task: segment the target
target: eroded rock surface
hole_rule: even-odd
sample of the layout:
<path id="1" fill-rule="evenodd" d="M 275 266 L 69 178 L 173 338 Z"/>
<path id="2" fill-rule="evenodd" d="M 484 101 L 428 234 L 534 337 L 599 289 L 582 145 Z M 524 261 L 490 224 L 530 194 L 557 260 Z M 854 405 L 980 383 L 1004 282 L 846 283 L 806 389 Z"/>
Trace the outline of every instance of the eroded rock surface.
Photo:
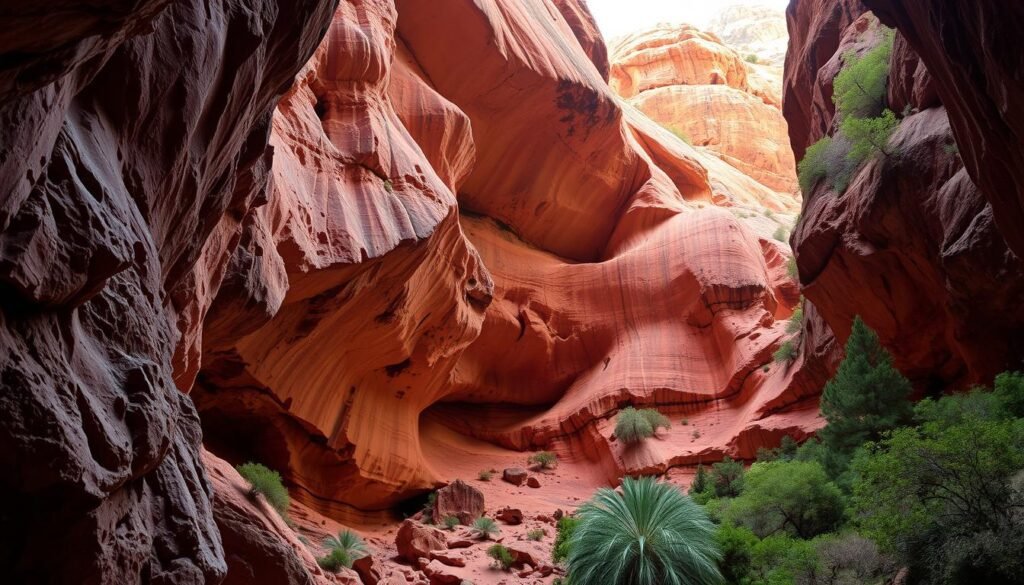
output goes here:
<path id="1" fill-rule="evenodd" d="M 834 363 L 835 342 L 828 331 L 845 341 L 854 315 L 860 315 L 895 355 L 896 364 L 924 390 L 989 382 L 996 373 L 1018 366 L 1024 353 L 1019 332 L 1024 324 L 1024 313 L 1016 299 L 1024 295 L 1024 266 L 1009 248 L 999 228 L 998 215 L 980 183 L 977 187 L 964 163 L 963 146 L 955 137 L 939 84 L 902 34 L 897 34 L 892 59 L 887 103 L 901 114 L 901 124 L 889 143 L 892 155 L 875 157 L 860 169 L 843 195 L 822 184 L 805 195 L 804 211 L 793 238 L 804 293 L 815 309 L 808 313 L 805 348 L 815 356 L 811 362 Z M 831 78 L 841 70 L 846 54 L 865 52 L 880 41 L 879 20 L 856 2 L 822 3 L 805 0 L 791 4 L 789 18 L 794 33 L 787 73 L 786 111 L 797 153 L 837 127 L 831 97 Z M 817 63 L 818 71 L 806 69 Z"/>
<path id="2" fill-rule="evenodd" d="M 193 335 L 200 318 L 186 308 L 211 298 L 224 267 L 193 277 L 211 233 L 229 241 L 252 206 L 265 199 L 271 159 L 267 140 L 273 108 L 324 33 L 335 2 L 255 0 L 148 2 L 57 3 L 42 10 L 36 3 L 16 2 L 5 5 L 0 43 L 0 277 L 0 460 L 7 471 L 0 481 L 0 494 L 11 504 L 2 514 L 0 549 L 8 580 L 23 583 L 195 583 L 220 581 L 227 568 L 211 509 L 212 492 L 201 463 L 199 422 L 191 402 L 176 386 L 182 335 Z"/>

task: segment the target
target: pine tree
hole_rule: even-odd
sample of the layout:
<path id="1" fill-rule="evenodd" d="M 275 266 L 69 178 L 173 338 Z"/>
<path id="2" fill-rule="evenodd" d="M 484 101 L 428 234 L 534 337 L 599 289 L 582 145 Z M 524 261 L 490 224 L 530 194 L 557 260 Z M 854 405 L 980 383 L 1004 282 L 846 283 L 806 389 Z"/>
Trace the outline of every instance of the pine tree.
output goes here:
<path id="1" fill-rule="evenodd" d="M 845 358 L 832 379 L 826 384 L 821 400 L 821 411 L 828 424 L 817 434 L 826 448 L 835 458 L 828 467 L 835 474 L 842 472 L 856 449 L 865 442 L 879 440 L 883 433 L 910 422 L 914 413 L 908 399 L 912 389 L 909 381 L 893 366 L 892 357 L 882 346 L 876 333 L 864 324 L 860 317 L 856 317 L 845 350 Z"/>
<path id="2" fill-rule="evenodd" d="M 691 495 L 703 493 L 707 490 L 709 481 L 708 474 L 703 465 L 699 464 L 698 465 L 695 477 L 689 488 L 689 494 Z"/>

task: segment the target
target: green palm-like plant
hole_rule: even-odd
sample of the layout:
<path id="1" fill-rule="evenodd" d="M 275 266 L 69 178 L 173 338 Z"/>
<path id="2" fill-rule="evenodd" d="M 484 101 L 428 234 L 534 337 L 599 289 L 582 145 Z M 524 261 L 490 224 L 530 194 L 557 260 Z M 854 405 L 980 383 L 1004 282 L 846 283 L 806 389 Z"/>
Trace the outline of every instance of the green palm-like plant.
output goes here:
<path id="1" fill-rule="evenodd" d="M 339 532 L 337 536 L 333 536 L 329 537 L 324 540 L 324 547 L 330 552 L 342 550 L 348 558 L 353 562 L 370 554 L 363 539 L 351 530 L 346 529 Z"/>
<path id="2" fill-rule="evenodd" d="M 723 581 L 717 565 L 721 555 L 714 537 L 715 528 L 702 508 L 671 484 L 657 482 L 652 478 L 635 479 L 627 478 L 623 481 L 621 494 L 607 488 L 600 489 L 591 500 L 581 507 L 578 514 L 580 522 L 570 538 L 567 567 L 573 583 L 598 583 L 610 585 L 711 585 Z"/>

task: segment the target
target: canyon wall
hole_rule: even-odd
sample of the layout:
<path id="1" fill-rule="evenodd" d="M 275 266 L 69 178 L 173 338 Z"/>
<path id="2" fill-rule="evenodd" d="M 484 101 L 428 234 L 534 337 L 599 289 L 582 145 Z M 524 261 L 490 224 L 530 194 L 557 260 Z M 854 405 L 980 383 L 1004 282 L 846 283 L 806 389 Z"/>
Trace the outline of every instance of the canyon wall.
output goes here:
<path id="1" fill-rule="evenodd" d="M 6 3 L 0 44 L 0 236 L 0 463 L 5 469 L 0 486 L 5 502 L 0 549 L 8 580 L 20 583 L 194 583 L 219 581 L 226 569 L 221 539 L 211 512 L 212 489 L 200 460 L 200 423 L 191 400 L 176 387 L 174 362 L 185 300 L 212 295 L 220 275 L 214 270 L 194 279 L 193 270 L 211 233 L 227 242 L 237 237 L 248 210 L 266 198 L 271 161 L 268 139 L 273 108 L 325 31 L 336 3 L 307 0 L 218 0 L 213 2 L 148 0 L 50 4 L 43 13 L 36 2 Z"/>
<path id="2" fill-rule="evenodd" d="M 819 332 L 831 330 L 840 341 L 846 339 L 854 315 L 860 315 L 895 355 L 897 366 L 925 392 L 989 382 L 996 373 L 1021 366 L 1024 355 L 1024 312 L 1018 299 L 1024 298 L 1024 266 L 1010 248 L 1020 233 L 1018 221 L 1011 229 L 1005 219 L 1015 217 L 1013 178 L 1000 168 L 1015 147 L 987 133 L 983 139 L 977 116 L 990 115 L 991 124 L 1013 124 L 1007 103 L 998 111 L 951 101 L 951 90 L 961 97 L 971 94 L 977 84 L 947 79 L 950 71 L 961 71 L 961 50 L 978 60 L 1001 59 L 976 45 L 960 44 L 954 37 L 974 28 L 943 27 L 944 42 L 960 48 L 946 54 L 933 50 L 928 59 L 917 57 L 922 40 L 903 33 L 908 23 L 881 12 L 901 26 L 895 40 L 888 83 L 887 103 L 901 121 L 889 144 L 890 156 L 875 156 L 859 169 L 843 194 L 821 182 L 805 195 L 803 213 L 792 238 L 804 295 L 815 308 L 806 323 L 818 333 L 804 345 L 808 361 L 828 365 L 836 360 L 835 340 Z M 838 123 L 832 97 L 832 80 L 851 55 L 862 54 L 881 42 L 882 24 L 857 1 L 831 2 L 800 0 L 789 5 L 791 44 L 787 59 L 784 107 L 797 157 L 823 136 L 835 134 Z M 984 167 L 975 161 L 982 149 L 1000 150 Z M 996 26 L 988 43 L 1010 38 L 1006 31 Z M 995 84 L 999 78 L 998 68 L 989 70 Z M 892 8 L 906 17 L 904 8 Z"/>
<path id="3" fill-rule="evenodd" d="M 217 297 L 197 303 L 204 327 L 179 368 L 184 388 L 198 363 L 194 396 L 211 450 L 233 462 L 253 458 L 282 471 L 298 500 L 331 517 L 362 523 L 388 516 L 399 503 L 455 478 L 450 463 L 438 458 L 444 440 L 491 444 L 507 450 L 554 449 L 566 462 L 584 462 L 612 482 L 625 473 L 650 472 L 733 456 L 751 458 L 759 445 L 774 444 L 786 434 L 802 437 L 819 425 L 812 385 L 799 377 L 800 365 L 774 366 L 770 356 L 786 337 L 783 324 L 799 297 L 786 271 L 787 247 L 773 237 L 797 204 L 792 194 L 772 190 L 708 153 L 693 148 L 622 103 L 606 82 L 608 67 L 605 46 L 582 3 L 498 0 L 382 1 L 343 3 L 324 42 L 273 117 L 273 188 L 268 204 L 247 217 Z M 683 426 L 657 448 L 625 449 L 611 437 L 615 412 L 628 404 L 657 406 L 703 426 L 698 440 Z M 223 244 L 213 237 L 203 255 L 217 259 Z"/>

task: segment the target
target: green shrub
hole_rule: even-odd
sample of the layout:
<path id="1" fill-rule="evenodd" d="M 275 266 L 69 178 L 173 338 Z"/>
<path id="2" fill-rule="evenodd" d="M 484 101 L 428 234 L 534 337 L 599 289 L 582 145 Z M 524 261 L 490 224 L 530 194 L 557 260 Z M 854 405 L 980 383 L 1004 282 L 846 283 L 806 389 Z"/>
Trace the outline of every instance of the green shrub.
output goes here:
<path id="1" fill-rule="evenodd" d="M 541 541 L 546 534 L 545 530 L 541 528 L 533 529 L 527 532 L 527 539 L 534 541 Z"/>
<path id="2" fill-rule="evenodd" d="M 689 421 L 687 418 L 683 418 L 680 422 L 681 425 L 683 426 L 687 426 L 689 425 Z"/>
<path id="3" fill-rule="evenodd" d="M 710 487 L 710 481 L 708 473 L 706 469 L 702 464 L 698 464 L 694 480 L 692 481 L 688 492 L 691 496 L 695 494 L 707 491 Z"/>
<path id="4" fill-rule="evenodd" d="M 655 409 L 642 409 L 638 411 L 649 423 L 655 433 L 656 433 L 659 428 L 663 428 L 667 430 L 671 428 L 671 424 L 670 420 Z"/>
<path id="5" fill-rule="evenodd" d="M 351 568 L 355 561 L 370 554 L 364 541 L 355 532 L 346 529 L 339 532 L 337 536 L 327 537 L 322 545 L 329 551 L 326 556 L 318 558 L 317 562 L 323 569 L 337 573 L 342 567 Z"/>
<path id="6" fill-rule="evenodd" d="M 392 181 L 391 182 L 388 178 L 383 182 L 385 190 L 390 194 L 393 193 L 394 189 Z"/>
<path id="7" fill-rule="evenodd" d="M 829 480 L 821 466 L 815 462 L 788 461 L 756 462 L 745 475 L 743 491 L 732 503 L 726 516 L 735 524 L 745 526 L 761 537 L 784 532 L 805 539 L 836 529 L 843 519 L 844 500 L 838 487 Z"/>
<path id="8" fill-rule="evenodd" d="M 648 418 L 632 407 L 628 407 L 621 410 L 617 418 L 614 434 L 622 442 L 628 444 L 636 443 L 654 435 L 654 429 Z"/>
<path id="9" fill-rule="evenodd" d="M 433 517 L 436 507 L 437 493 L 432 491 L 428 496 L 422 512 L 423 522 L 426 524 L 434 524 L 436 519 Z"/>
<path id="10" fill-rule="evenodd" d="M 751 570 L 751 558 L 759 539 L 746 527 L 736 526 L 727 522 L 720 525 L 714 535 L 722 555 L 719 566 L 726 583 L 735 584 L 748 583 Z"/>
<path id="11" fill-rule="evenodd" d="M 528 459 L 528 463 L 532 465 L 536 465 L 543 469 L 549 469 L 554 468 L 557 462 L 557 457 L 554 453 L 547 451 L 542 451 L 531 455 Z"/>
<path id="12" fill-rule="evenodd" d="M 509 570 L 515 562 L 515 557 L 509 549 L 501 544 L 496 543 L 490 546 L 487 550 L 487 555 L 493 559 L 496 566 L 500 567 L 503 570 Z"/>
<path id="13" fill-rule="evenodd" d="M 797 280 L 799 277 L 799 271 L 795 255 L 789 257 L 787 261 L 786 271 L 788 276 L 792 279 Z"/>
<path id="14" fill-rule="evenodd" d="M 783 342 L 773 354 L 773 360 L 777 363 L 782 364 L 791 363 L 798 357 L 799 353 L 796 343 L 791 339 L 790 339 Z"/>
<path id="15" fill-rule="evenodd" d="M 563 516 L 557 523 L 556 537 L 553 547 L 553 562 L 558 563 L 565 561 L 568 557 L 571 546 L 571 540 L 574 533 L 580 522 L 578 518 L 567 516 Z"/>
<path id="16" fill-rule="evenodd" d="M 842 120 L 854 117 L 867 118 L 878 116 L 884 109 L 886 105 L 887 82 L 890 70 L 890 61 L 895 36 L 893 29 L 885 29 L 882 33 L 882 42 L 862 56 L 849 53 L 844 56 L 844 66 L 833 82 L 833 100 Z"/>
<path id="17" fill-rule="evenodd" d="M 801 302 L 794 311 L 787 323 L 786 328 L 786 332 L 791 335 L 800 332 L 803 327 L 804 317 L 803 303 Z"/>
<path id="18" fill-rule="evenodd" d="M 260 493 L 270 505 L 282 515 L 286 515 L 290 502 L 290 498 L 287 490 L 283 484 L 280 474 L 259 463 L 251 462 L 236 466 L 236 471 L 250 484 L 249 496 L 254 498 Z"/>
<path id="19" fill-rule="evenodd" d="M 340 572 L 342 568 L 351 568 L 354 561 L 343 549 L 333 549 L 326 555 L 316 559 L 317 563 L 322 569 L 331 573 L 336 573 Z"/>
<path id="20" fill-rule="evenodd" d="M 446 529 L 450 531 L 460 524 L 460 519 L 456 516 L 451 516 L 451 515 L 444 518 L 443 523 Z"/>
<path id="21" fill-rule="evenodd" d="M 788 232 L 783 226 L 779 226 L 774 232 L 773 236 L 776 240 L 784 243 L 788 241 Z"/>
<path id="22" fill-rule="evenodd" d="M 691 434 L 692 441 L 700 438 L 701 437 L 701 433 L 698 429 L 694 429 Z"/>
<path id="23" fill-rule="evenodd" d="M 759 59 L 757 55 L 755 54 L 748 54 L 745 58 L 746 62 L 753 64 L 757 64 L 759 63 Z"/>
<path id="24" fill-rule="evenodd" d="M 881 116 L 870 118 L 848 117 L 842 121 L 841 130 L 844 136 L 850 141 L 851 147 L 847 157 L 853 167 L 858 167 L 874 154 L 880 153 L 887 157 L 891 154 L 888 144 L 891 137 L 900 124 L 892 110 L 886 109 Z"/>
<path id="25" fill-rule="evenodd" d="M 744 483 L 744 468 L 742 463 L 737 461 L 732 460 L 729 456 L 725 456 L 721 462 L 713 464 L 710 476 L 713 490 L 717 497 L 736 497 L 741 493 Z"/>
<path id="26" fill-rule="evenodd" d="M 478 479 L 482 481 L 490 481 L 493 476 L 493 472 L 489 470 L 481 470 L 478 474 Z"/>
<path id="27" fill-rule="evenodd" d="M 696 585 L 717 584 L 722 580 L 717 565 L 720 554 L 714 539 L 714 526 L 703 509 L 671 484 L 657 482 L 652 478 L 638 479 L 624 478 L 621 493 L 605 488 L 598 490 L 594 497 L 579 509 L 580 522 L 572 536 L 568 559 L 568 577 L 575 583 L 628 583 L 632 585 L 675 584 L 687 583 Z"/>
<path id="28" fill-rule="evenodd" d="M 497 535 L 500 531 L 496 523 L 493 519 L 485 517 L 475 519 L 472 525 L 472 530 L 476 537 L 485 540 Z"/>
<path id="29" fill-rule="evenodd" d="M 827 154 L 833 140 L 830 136 L 826 136 L 807 148 L 804 156 L 798 165 L 798 180 L 801 190 L 805 197 L 809 196 L 815 185 L 820 181 L 828 177 Z"/>

